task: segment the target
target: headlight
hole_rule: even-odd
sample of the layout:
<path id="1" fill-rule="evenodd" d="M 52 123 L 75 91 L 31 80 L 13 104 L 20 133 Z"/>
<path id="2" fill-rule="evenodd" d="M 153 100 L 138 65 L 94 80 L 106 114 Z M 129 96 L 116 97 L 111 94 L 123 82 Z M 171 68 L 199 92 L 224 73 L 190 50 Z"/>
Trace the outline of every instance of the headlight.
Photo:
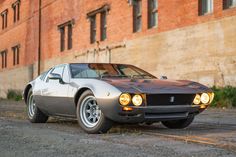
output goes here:
<path id="1" fill-rule="evenodd" d="M 136 106 L 140 106 L 141 105 L 143 100 L 142 101 L 142 96 L 140 95 L 134 95 L 132 99 L 132 103 Z"/>
<path id="2" fill-rule="evenodd" d="M 195 105 L 199 105 L 201 102 L 201 96 L 198 94 L 196 94 L 196 95 L 193 102 Z"/>
<path id="3" fill-rule="evenodd" d="M 124 106 L 128 105 L 130 103 L 131 99 L 131 98 L 130 94 L 126 93 L 124 93 L 120 95 L 119 100 L 120 104 Z"/>
<path id="4" fill-rule="evenodd" d="M 210 103 L 213 101 L 214 97 L 214 93 L 209 93 L 210 95 Z"/>
<path id="5" fill-rule="evenodd" d="M 209 103 L 210 99 L 210 96 L 206 93 L 202 93 L 201 96 L 201 101 L 204 105 L 205 104 Z"/>

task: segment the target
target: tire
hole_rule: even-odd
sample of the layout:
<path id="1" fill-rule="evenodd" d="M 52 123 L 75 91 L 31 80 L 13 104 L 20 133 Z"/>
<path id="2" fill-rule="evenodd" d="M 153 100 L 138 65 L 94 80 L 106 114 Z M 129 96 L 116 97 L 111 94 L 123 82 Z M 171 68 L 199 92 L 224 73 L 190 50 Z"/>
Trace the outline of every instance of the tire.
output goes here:
<path id="1" fill-rule="evenodd" d="M 93 91 L 87 90 L 81 95 L 77 104 L 77 116 L 78 122 L 81 127 L 85 132 L 93 134 L 106 133 L 112 126 L 112 124 L 113 122 L 104 116 L 104 115 L 97 104 L 96 99 L 92 92 Z"/>
<path id="2" fill-rule="evenodd" d="M 162 121 L 162 124 L 166 127 L 170 129 L 182 129 L 187 127 L 193 122 L 194 118 L 194 116 L 190 116 L 186 119 L 177 120 L 167 121 Z"/>
<path id="3" fill-rule="evenodd" d="M 48 116 L 46 115 L 41 111 L 40 110 L 35 103 L 34 99 L 33 98 L 32 88 L 31 88 L 28 93 L 27 100 L 27 113 L 29 121 L 33 123 L 44 123 L 48 120 Z"/>

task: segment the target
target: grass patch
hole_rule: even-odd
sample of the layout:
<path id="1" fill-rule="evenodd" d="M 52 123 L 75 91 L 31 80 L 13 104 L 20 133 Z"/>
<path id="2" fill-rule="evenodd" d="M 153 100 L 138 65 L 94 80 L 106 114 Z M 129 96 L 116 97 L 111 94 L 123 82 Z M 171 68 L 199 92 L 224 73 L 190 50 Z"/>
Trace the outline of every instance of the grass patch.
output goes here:
<path id="1" fill-rule="evenodd" d="M 21 91 L 15 90 L 8 90 L 7 97 L 7 99 L 12 100 L 18 101 L 22 100 L 22 95 Z"/>
<path id="2" fill-rule="evenodd" d="M 236 87 L 228 86 L 224 87 L 214 87 L 212 88 L 215 94 L 214 100 L 213 101 L 211 105 L 213 107 L 218 107 L 222 108 L 224 107 L 229 108 L 236 107 Z"/>

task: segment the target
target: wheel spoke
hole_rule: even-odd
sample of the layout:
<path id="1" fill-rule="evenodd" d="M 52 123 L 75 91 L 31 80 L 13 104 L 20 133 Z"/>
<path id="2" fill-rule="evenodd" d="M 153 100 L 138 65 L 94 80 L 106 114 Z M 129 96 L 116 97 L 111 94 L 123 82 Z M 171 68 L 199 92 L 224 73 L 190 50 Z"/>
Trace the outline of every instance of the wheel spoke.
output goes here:
<path id="1" fill-rule="evenodd" d="M 87 112 L 85 113 L 90 113 L 91 115 L 91 110 L 89 109 L 85 111 Z"/>
<path id="2" fill-rule="evenodd" d="M 80 116 L 83 123 L 86 127 L 91 127 L 89 128 L 96 126 L 101 116 L 101 109 L 100 111 L 98 104 L 97 106 L 96 100 L 94 96 L 88 96 L 86 97 L 85 97 L 81 104 L 80 111 Z"/>
<path id="3" fill-rule="evenodd" d="M 90 108 L 94 105 L 90 102 L 89 101 L 88 105 Z"/>
<path id="4" fill-rule="evenodd" d="M 93 119 L 93 123 L 95 123 L 97 118 L 95 117 L 93 117 L 92 121 Z"/>
<path id="5" fill-rule="evenodd" d="M 90 119 L 90 122 L 93 118 L 91 114 L 88 118 L 89 121 Z"/>
<path id="6" fill-rule="evenodd" d="M 93 100 L 93 106 L 96 106 L 97 108 L 97 104 L 95 100 Z"/>

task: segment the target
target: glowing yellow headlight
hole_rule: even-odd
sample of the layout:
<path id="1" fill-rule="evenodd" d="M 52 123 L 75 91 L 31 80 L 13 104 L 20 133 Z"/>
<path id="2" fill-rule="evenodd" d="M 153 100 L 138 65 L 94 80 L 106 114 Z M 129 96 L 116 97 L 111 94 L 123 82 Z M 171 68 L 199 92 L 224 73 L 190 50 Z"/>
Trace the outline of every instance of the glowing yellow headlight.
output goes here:
<path id="1" fill-rule="evenodd" d="M 141 105 L 143 100 L 142 101 L 142 96 L 140 95 L 134 95 L 132 99 L 132 103 L 136 106 L 140 106 Z"/>
<path id="2" fill-rule="evenodd" d="M 196 95 L 193 102 L 195 105 L 199 105 L 201 102 L 201 96 L 198 94 L 196 94 Z"/>
<path id="3" fill-rule="evenodd" d="M 213 101 L 214 97 L 214 93 L 209 93 L 210 95 L 210 103 Z"/>
<path id="4" fill-rule="evenodd" d="M 201 96 L 201 101 L 204 105 L 205 104 L 209 103 L 210 99 L 210 96 L 206 93 L 202 93 Z"/>
<path id="5" fill-rule="evenodd" d="M 128 105 L 131 101 L 131 97 L 130 94 L 126 93 L 124 93 L 120 95 L 119 100 L 120 104 L 124 106 Z"/>

